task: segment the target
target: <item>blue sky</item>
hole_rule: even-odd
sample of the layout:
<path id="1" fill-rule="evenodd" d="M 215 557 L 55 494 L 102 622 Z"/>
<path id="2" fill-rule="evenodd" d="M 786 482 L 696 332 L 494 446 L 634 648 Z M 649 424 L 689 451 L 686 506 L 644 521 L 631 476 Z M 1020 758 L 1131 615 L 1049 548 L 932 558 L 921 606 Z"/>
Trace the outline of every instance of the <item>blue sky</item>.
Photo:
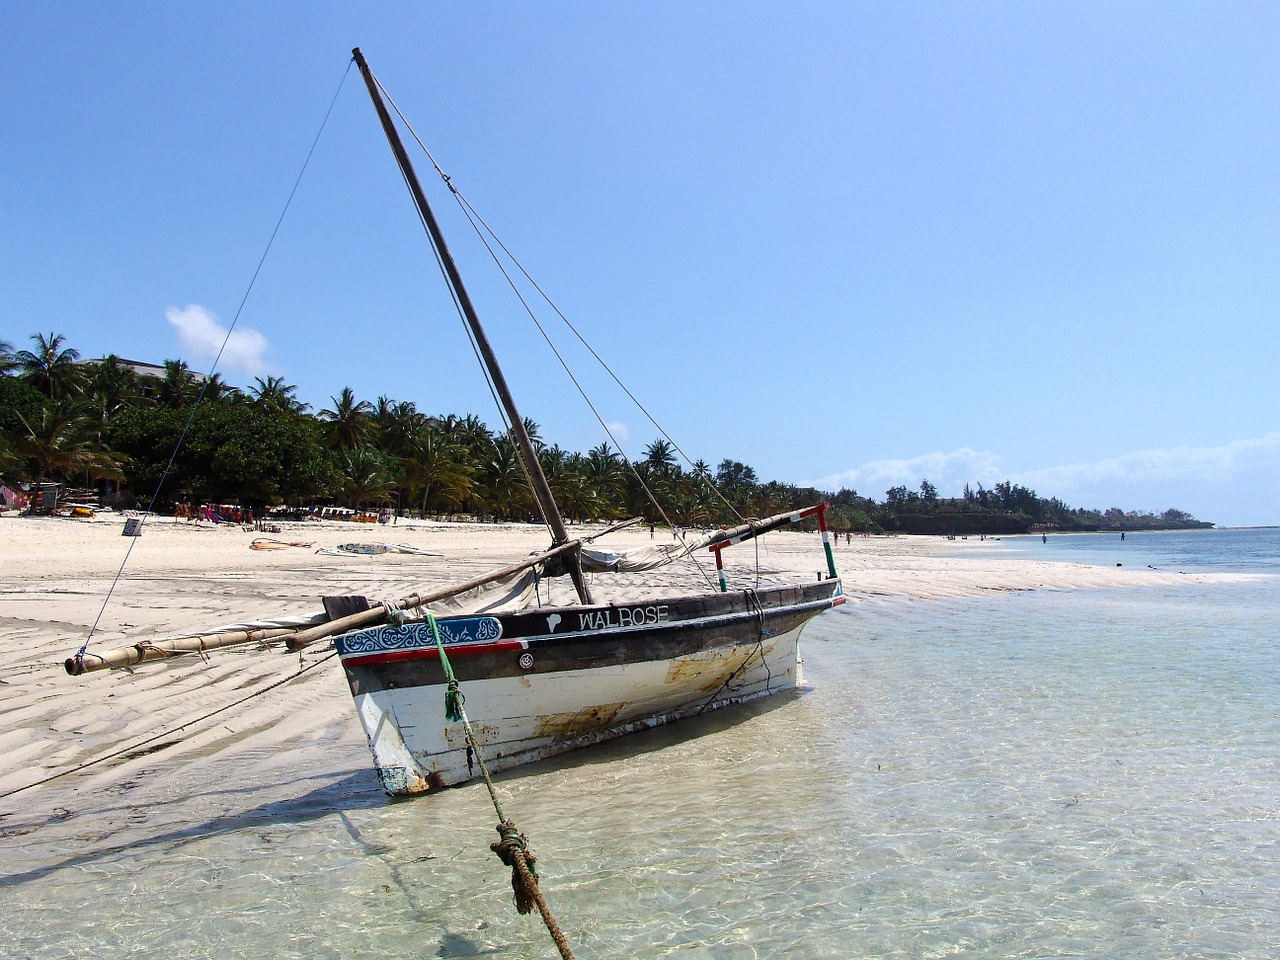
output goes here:
<path id="1" fill-rule="evenodd" d="M 318 410 L 344 387 L 498 423 L 356 72 L 343 76 L 356 44 L 460 190 L 681 447 L 693 458 L 742 460 L 767 479 L 882 495 L 889 486 L 931 480 L 945 496 L 1009 478 L 1077 506 L 1186 511 L 1225 524 L 1280 523 L 1280 6 L 1243 3 L 676 3 L 192 4 L 110 3 L 0 4 L 8 72 L 0 128 L 0 337 L 24 347 L 34 331 L 59 331 L 84 355 L 183 360 L 202 371 L 237 310 L 335 91 L 334 111 L 240 318 L 221 370 L 233 384 L 281 374 Z M 485 266 L 435 179 L 426 181 L 522 407 L 553 443 L 583 451 L 607 438 Z M 637 456 L 658 431 L 579 362 L 570 358 L 627 453 Z"/>

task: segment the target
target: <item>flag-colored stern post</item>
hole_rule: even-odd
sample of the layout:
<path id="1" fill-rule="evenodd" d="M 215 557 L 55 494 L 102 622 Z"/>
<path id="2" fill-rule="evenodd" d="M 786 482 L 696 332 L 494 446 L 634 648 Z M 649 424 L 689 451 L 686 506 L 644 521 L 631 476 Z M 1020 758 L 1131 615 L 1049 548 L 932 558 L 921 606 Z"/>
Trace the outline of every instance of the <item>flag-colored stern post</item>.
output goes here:
<path id="1" fill-rule="evenodd" d="M 723 593 L 727 592 L 727 580 L 724 568 L 722 554 L 722 549 L 729 544 L 726 542 L 711 547 L 712 552 L 715 554 L 716 568 L 721 591 Z"/>
<path id="2" fill-rule="evenodd" d="M 722 552 L 725 547 L 757 537 L 768 531 L 790 523 L 796 523 L 816 516 L 827 563 L 827 579 L 838 579 L 826 516 L 828 505 L 824 503 L 786 514 L 780 514 L 763 521 L 749 521 L 731 530 L 720 531 L 715 542 L 709 544 L 708 549 L 715 554 L 717 571 L 721 592 L 728 592 L 727 581 L 723 563 Z"/>
<path id="3" fill-rule="evenodd" d="M 824 503 L 812 508 L 817 510 L 818 522 L 828 566 L 828 574 L 830 579 L 835 579 L 837 575 L 826 517 L 828 505 Z"/>

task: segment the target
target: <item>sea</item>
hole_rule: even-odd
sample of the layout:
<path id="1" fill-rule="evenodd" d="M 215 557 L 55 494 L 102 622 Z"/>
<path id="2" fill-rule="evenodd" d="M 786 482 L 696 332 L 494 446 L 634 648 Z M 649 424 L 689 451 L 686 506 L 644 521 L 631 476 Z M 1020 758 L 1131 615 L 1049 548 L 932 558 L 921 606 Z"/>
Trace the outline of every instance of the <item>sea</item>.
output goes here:
<path id="1" fill-rule="evenodd" d="M 1000 538 L 961 545 L 971 555 L 1152 568 L 1189 575 L 1159 586 L 1017 592 L 972 599 L 855 602 L 821 616 L 803 635 L 806 689 L 639 735 L 498 777 L 500 804 L 536 853 L 545 900 L 577 958 L 1125 958 L 1274 958 L 1280 955 L 1280 529 Z M 26 794 L 24 814 L 0 820 L 0 956 L 8 958 L 539 958 L 559 955 L 539 916 L 516 913 L 507 871 L 489 851 L 497 816 L 482 784 L 397 803 L 380 794 L 352 717 L 335 718 L 334 738 L 249 777 L 212 767 L 134 800 L 125 785 L 105 796 L 77 794 L 50 810 L 37 790 Z"/>

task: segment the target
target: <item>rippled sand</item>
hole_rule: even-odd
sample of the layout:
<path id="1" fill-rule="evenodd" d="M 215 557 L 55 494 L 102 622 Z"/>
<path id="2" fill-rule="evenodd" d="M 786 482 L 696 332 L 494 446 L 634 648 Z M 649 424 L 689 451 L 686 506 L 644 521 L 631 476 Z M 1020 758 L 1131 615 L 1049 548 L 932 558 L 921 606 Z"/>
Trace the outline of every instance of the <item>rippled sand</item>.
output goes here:
<path id="1" fill-rule="evenodd" d="M 137 669 L 70 678 L 61 667 L 97 626 L 89 647 L 92 651 L 242 622 L 317 613 L 323 595 L 354 593 L 391 601 L 428 586 L 466 579 L 545 548 L 549 537 L 535 525 L 408 523 L 389 526 L 328 522 L 292 523 L 269 535 L 231 526 L 159 519 L 148 522 L 141 538 L 122 537 L 122 519 L 89 520 L 0 517 L 4 564 L 0 574 L 0 794 L 139 742 L 137 759 L 120 758 L 74 775 L 79 789 L 118 781 L 146 763 L 147 737 L 204 716 L 330 655 L 327 644 L 308 650 L 303 657 L 249 647 L 216 652 L 206 664 L 190 657 Z M 850 601 L 932 599 L 1021 590 L 1093 588 L 1166 582 L 1171 575 L 1158 572 L 966 556 L 976 542 L 900 537 L 853 538 L 834 547 Z M 279 762 L 280 745 L 339 729 L 348 744 L 361 743 L 348 692 L 336 662 L 328 661 L 273 692 L 163 741 L 170 757 L 183 754 L 207 758 L 250 741 L 263 743 L 243 763 Z M 725 552 L 735 585 L 813 577 L 824 567 L 818 535 L 781 531 Z M 618 595 L 647 589 L 682 591 L 714 574 L 708 559 L 700 576 L 687 562 L 629 578 L 625 587 L 597 583 Z M 334 556 L 315 551 L 354 541 L 405 544 L 442 555 Z M 611 534 L 600 544 L 619 549 L 653 542 L 647 527 Z M 249 544 L 263 538 L 310 545 L 255 551 Z"/>

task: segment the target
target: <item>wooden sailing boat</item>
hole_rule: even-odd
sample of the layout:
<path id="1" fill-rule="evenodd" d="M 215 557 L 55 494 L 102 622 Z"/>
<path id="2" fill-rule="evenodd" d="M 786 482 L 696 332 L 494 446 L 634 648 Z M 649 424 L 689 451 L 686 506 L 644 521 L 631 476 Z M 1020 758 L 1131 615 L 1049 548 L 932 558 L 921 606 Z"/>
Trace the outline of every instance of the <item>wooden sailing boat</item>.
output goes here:
<path id="1" fill-rule="evenodd" d="M 409 795 L 467 781 L 477 775 L 474 750 L 479 748 L 490 771 L 512 767 L 658 724 L 795 687 L 799 681 L 798 638 L 806 622 L 843 601 L 821 505 L 712 533 L 679 548 L 649 547 L 627 553 L 609 553 L 570 538 L 522 418 L 373 75 L 358 48 L 353 53 L 393 153 L 495 388 L 552 540 L 549 550 L 479 578 L 372 607 L 363 597 L 325 598 L 326 612 L 309 625 L 248 628 L 135 645 L 95 655 L 83 652 L 65 662 L 72 675 L 238 644 L 284 642 L 292 651 L 333 636 L 383 787 L 390 795 Z M 730 591 L 721 556 L 726 547 L 788 524 L 816 520 L 825 552 L 826 572 L 813 582 Z M 720 589 L 681 594 L 593 596 L 588 573 L 610 578 L 666 564 L 704 549 L 715 555 Z M 538 585 L 549 577 L 569 576 L 577 602 L 543 606 Z M 444 706 L 451 689 L 464 691 L 476 739 Z"/>

